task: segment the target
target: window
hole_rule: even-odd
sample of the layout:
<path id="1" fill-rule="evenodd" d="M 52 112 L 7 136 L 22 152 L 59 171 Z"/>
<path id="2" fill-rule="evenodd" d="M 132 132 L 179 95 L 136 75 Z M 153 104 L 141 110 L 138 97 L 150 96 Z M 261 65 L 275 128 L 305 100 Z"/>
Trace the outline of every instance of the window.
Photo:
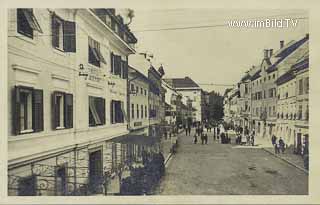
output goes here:
<path id="1" fill-rule="evenodd" d="M 89 126 L 95 126 L 104 125 L 105 123 L 105 99 L 100 97 L 95 97 L 89 96 Z"/>
<path id="2" fill-rule="evenodd" d="M 99 193 L 101 187 L 98 185 L 101 183 L 100 181 L 103 175 L 103 169 L 102 154 L 102 150 L 99 150 L 89 153 L 89 165 L 88 169 L 89 173 L 88 172 L 89 178 L 89 188 L 92 193 Z"/>
<path id="3" fill-rule="evenodd" d="M 131 116 L 133 120 L 134 118 L 134 104 L 131 104 Z"/>
<path id="4" fill-rule="evenodd" d="M 140 87 L 136 86 L 136 94 L 140 93 L 139 92 L 139 88 Z"/>
<path id="5" fill-rule="evenodd" d="M 19 179 L 18 184 L 18 195 L 21 196 L 35 196 L 36 194 L 36 177 L 35 175 L 31 175 L 33 176 L 26 177 Z"/>
<path id="6" fill-rule="evenodd" d="M 272 78 L 275 79 L 275 74 L 273 74 Z"/>
<path id="7" fill-rule="evenodd" d="M 136 107 L 137 111 L 136 110 L 137 114 L 137 118 L 139 118 L 139 105 L 137 103 Z"/>
<path id="8" fill-rule="evenodd" d="M 276 115 L 276 110 L 274 105 L 273 108 L 273 115 Z"/>
<path id="9" fill-rule="evenodd" d="M 122 101 L 120 101 L 112 100 L 110 106 L 111 106 L 110 113 L 111 120 L 111 124 L 122 123 L 124 122 L 124 105 Z"/>
<path id="10" fill-rule="evenodd" d="M 89 56 L 88 57 L 88 61 L 89 63 L 98 67 L 100 67 L 100 63 L 102 62 L 102 63 L 106 64 L 106 62 L 104 58 L 101 53 L 100 48 L 100 43 L 94 40 L 90 37 L 88 37 L 88 52 Z"/>
<path id="11" fill-rule="evenodd" d="M 309 91 L 309 77 L 306 77 L 305 80 L 305 87 L 304 85 L 305 89 L 305 93 L 307 94 Z"/>
<path id="12" fill-rule="evenodd" d="M 36 89 L 29 87 L 19 86 L 15 86 L 13 91 L 12 110 L 13 117 L 12 118 L 12 123 L 13 133 L 16 135 L 27 133 L 43 131 L 43 90 Z"/>
<path id="13" fill-rule="evenodd" d="M 302 120 L 302 105 L 299 105 L 298 114 L 298 120 Z"/>
<path id="14" fill-rule="evenodd" d="M 144 95 L 147 96 L 147 92 L 145 88 L 144 93 Z"/>
<path id="15" fill-rule="evenodd" d="M 134 84 L 131 84 L 131 91 L 134 91 Z"/>
<path id="16" fill-rule="evenodd" d="M 17 9 L 17 32 L 23 35 L 28 37 L 33 38 L 33 31 L 35 30 L 41 33 L 42 33 L 42 31 L 39 24 L 36 19 L 33 13 L 33 9 Z"/>
<path id="17" fill-rule="evenodd" d="M 271 116 L 272 114 L 272 109 L 273 108 L 269 107 L 269 111 L 268 115 Z"/>
<path id="18" fill-rule="evenodd" d="M 141 118 L 145 117 L 144 116 L 143 111 L 144 113 L 144 108 L 142 104 L 141 106 Z"/>
<path id="19" fill-rule="evenodd" d="M 145 117 L 146 119 L 148 115 L 147 114 L 147 106 L 145 104 Z"/>
<path id="20" fill-rule="evenodd" d="M 115 75 L 117 75 L 121 78 L 126 79 L 128 76 L 128 65 L 127 61 L 122 60 L 120 55 L 115 55 L 115 54 L 111 52 L 110 57 L 111 55 L 111 73 Z"/>
<path id="21" fill-rule="evenodd" d="M 56 189 L 56 195 L 60 196 L 63 195 L 67 195 L 67 186 L 68 182 L 67 173 L 67 167 L 65 166 L 59 166 L 57 170 L 56 171 L 55 183 Z"/>
<path id="22" fill-rule="evenodd" d="M 74 95 L 56 91 L 52 93 L 52 127 L 53 129 L 66 128 L 72 128 L 73 126 L 73 96 Z"/>
<path id="23" fill-rule="evenodd" d="M 299 95 L 302 95 L 303 93 L 303 79 L 300 79 L 299 82 Z"/>
<path id="24" fill-rule="evenodd" d="M 58 48 L 56 49 L 62 50 L 66 52 L 76 52 L 76 29 L 75 24 L 74 22 L 66 21 L 57 16 L 58 15 L 53 14 L 52 17 L 52 43 L 53 47 Z"/>
<path id="25" fill-rule="evenodd" d="M 272 79 L 271 78 L 270 74 L 268 77 L 268 80 Z"/>

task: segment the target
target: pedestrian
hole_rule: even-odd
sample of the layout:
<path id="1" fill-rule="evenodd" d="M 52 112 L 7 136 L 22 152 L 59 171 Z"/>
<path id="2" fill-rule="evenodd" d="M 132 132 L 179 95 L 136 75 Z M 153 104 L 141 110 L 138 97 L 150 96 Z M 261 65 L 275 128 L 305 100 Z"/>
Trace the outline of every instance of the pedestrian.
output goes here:
<path id="1" fill-rule="evenodd" d="M 279 142 L 279 146 L 282 153 L 283 154 L 284 154 L 285 146 L 285 144 L 282 138 L 280 136 Z"/>
<path id="2" fill-rule="evenodd" d="M 195 133 L 194 138 L 194 144 L 197 144 L 197 135 Z"/>
<path id="3" fill-rule="evenodd" d="M 275 146 L 276 142 L 277 139 L 275 135 L 272 135 L 271 142 L 272 140 L 272 145 Z"/>
<path id="4" fill-rule="evenodd" d="M 279 154 L 280 153 L 279 150 L 279 145 L 276 141 L 274 146 L 275 148 L 275 154 Z"/>
<path id="5" fill-rule="evenodd" d="M 188 136 L 188 130 L 186 126 L 185 129 L 185 135 Z"/>
<path id="6" fill-rule="evenodd" d="M 254 146 L 254 135 L 252 133 L 251 138 L 251 145 Z"/>
<path id="7" fill-rule="evenodd" d="M 250 135 L 246 135 L 246 144 L 249 145 L 250 145 Z"/>
<path id="8" fill-rule="evenodd" d="M 203 146 L 204 142 L 204 136 L 205 135 L 201 134 L 201 143 Z"/>
<path id="9" fill-rule="evenodd" d="M 208 135 L 206 133 L 204 137 L 206 138 L 204 138 L 205 142 L 206 145 L 208 142 Z"/>
<path id="10" fill-rule="evenodd" d="M 191 127 L 189 123 L 188 126 L 188 133 L 190 137 L 191 131 Z"/>

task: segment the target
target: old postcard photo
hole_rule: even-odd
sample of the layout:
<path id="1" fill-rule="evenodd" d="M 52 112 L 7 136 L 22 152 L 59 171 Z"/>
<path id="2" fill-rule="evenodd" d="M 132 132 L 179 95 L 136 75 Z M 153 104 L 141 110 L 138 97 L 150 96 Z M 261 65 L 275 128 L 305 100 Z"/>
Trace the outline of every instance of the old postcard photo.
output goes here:
<path id="1" fill-rule="evenodd" d="M 310 10 L 302 8 L 273 9 L 199 8 L 137 8 L 124 5 L 119 7 L 107 5 L 103 7 L 89 6 L 85 8 L 23 7 L 6 8 L 6 73 L 6 128 L 7 132 L 5 174 L 6 200 L 28 197 L 35 200 L 50 196 L 50 201 L 61 197 L 70 199 L 82 196 L 97 198 L 102 202 L 109 197 L 116 201 L 124 196 L 146 199 L 150 197 L 166 198 L 200 196 L 219 197 L 279 197 L 283 199 L 287 196 L 309 197 L 312 168 L 309 156 L 314 157 L 313 137 L 310 131 L 310 115 L 314 114 L 310 105 L 312 90 L 310 80 L 312 69 L 309 62 L 309 48 L 314 35 L 310 30 Z"/>

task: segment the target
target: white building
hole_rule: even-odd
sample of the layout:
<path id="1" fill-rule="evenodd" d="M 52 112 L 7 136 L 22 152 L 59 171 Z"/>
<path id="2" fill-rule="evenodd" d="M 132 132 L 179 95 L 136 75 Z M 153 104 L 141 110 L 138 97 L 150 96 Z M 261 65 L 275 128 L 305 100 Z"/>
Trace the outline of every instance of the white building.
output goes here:
<path id="1" fill-rule="evenodd" d="M 9 9 L 8 46 L 8 86 L 10 93 L 8 97 L 9 108 L 8 159 L 8 189 L 9 195 L 83 195 L 101 193 L 107 191 L 113 193 L 119 193 L 120 171 L 123 167 L 125 149 L 118 143 L 113 143 L 112 139 L 127 134 L 127 60 L 129 55 L 135 52 L 133 46 L 136 40 L 132 33 L 123 24 L 121 17 L 116 16 L 114 9 L 100 9 L 96 11 L 89 9 Z M 107 176 L 111 183 L 106 190 L 103 186 L 103 176 Z"/>
<path id="2" fill-rule="evenodd" d="M 168 78 L 163 80 L 176 89 L 177 92 L 181 93 L 184 97 L 183 96 L 182 101 L 187 106 L 188 102 L 189 99 L 192 103 L 192 107 L 196 109 L 197 110 L 193 112 L 193 122 L 201 122 L 202 120 L 203 113 L 202 112 L 202 104 L 203 96 L 202 98 L 203 93 L 202 89 L 190 78 L 188 77 L 184 77 L 186 78 Z"/>

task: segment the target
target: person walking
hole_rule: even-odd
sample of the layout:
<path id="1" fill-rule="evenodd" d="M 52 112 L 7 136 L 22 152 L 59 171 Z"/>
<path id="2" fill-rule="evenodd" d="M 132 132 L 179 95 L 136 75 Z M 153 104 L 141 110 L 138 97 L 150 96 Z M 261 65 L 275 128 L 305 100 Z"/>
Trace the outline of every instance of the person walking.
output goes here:
<path id="1" fill-rule="evenodd" d="M 204 137 L 205 143 L 206 145 L 208 142 L 208 136 L 209 135 L 205 134 L 205 139 Z"/>
<path id="2" fill-rule="evenodd" d="M 197 144 L 197 134 L 195 132 L 194 139 L 194 144 Z"/>
<path id="3" fill-rule="evenodd" d="M 188 131 L 188 135 L 190 136 L 191 132 L 191 127 L 189 123 L 188 125 L 188 129 L 187 127 Z"/>
<path id="4" fill-rule="evenodd" d="M 272 140 L 272 145 L 275 146 L 276 142 L 277 139 L 275 135 L 272 135 L 271 142 Z"/>
<path id="5" fill-rule="evenodd" d="M 185 131 L 185 135 L 188 136 L 188 128 L 185 126 L 184 125 L 185 129 L 184 127 Z"/>
<path id="6" fill-rule="evenodd" d="M 285 146 L 285 144 L 282 138 L 280 136 L 279 142 L 279 146 L 282 153 L 283 154 L 284 154 Z"/>
<path id="7" fill-rule="evenodd" d="M 279 145 L 276 141 L 274 146 L 275 150 L 275 154 L 279 154 L 280 153 L 279 149 Z"/>
<path id="8" fill-rule="evenodd" d="M 254 140 L 254 134 L 252 134 L 251 137 L 251 145 L 254 146 L 254 142 L 255 138 Z"/>

